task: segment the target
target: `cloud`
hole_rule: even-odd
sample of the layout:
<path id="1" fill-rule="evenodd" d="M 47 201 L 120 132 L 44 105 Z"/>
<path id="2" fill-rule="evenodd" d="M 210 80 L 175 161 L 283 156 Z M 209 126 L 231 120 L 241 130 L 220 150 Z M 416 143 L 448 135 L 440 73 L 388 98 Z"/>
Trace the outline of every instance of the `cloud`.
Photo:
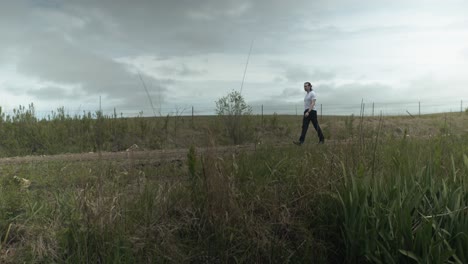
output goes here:
<path id="1" fill-rule="evenodd" d="M 46 37 L 47 41 L 38 41 L 25 47 L 26 51 L 17 64 L 17 71 L 25 76 L 36 78 L 40 82 L 52 82 L 61 85 L 72 85 L 80 87 L 80 91 L 84 93 L 84 96 L 91 96 L 102 95 L 116 103 L 125 101 L 130 98 L 142 98 L 146 97 L 145 91 L 141 87 L 141 82 L 137 75 L 131 72 L 125 64 L 117 62 L 110 58 L 94 53 L 89 50 L 81 48 L 65 40 L 50 35 Z M 166 86 L 171 83 L 171 80 L 157 80 L 150 76 L 144 75 L 148 82 L 156 83 L 157 89 L 163 93 L 167 90 Z M 30 91 L 37 97 L 37 92 Z"/>
<path id="2" fill-rule="evenodd" d="M 466 84 L 468 80 L 468 77 L 458 78 L 449 78 L 451 79 L 435 77 L 437 76 L 433 73 L 429 73 L 420 76 L 410 81 L 409 81 L 407 89 L 409 91 L 413 98 L 428 102 L 439 103 L 449 101 L 456 101 L 464 99 L 468 95 L 466 92 Z"/>
<path id="3" fill-rule="evenodd" d="M 460 52 L 461 57 L 465 59 L 463 60 L 468 60 L 468 48 L 466 48 Z"/>
<path id="4" fill-rule="evenodd" d="M 63 99 L 65 97 L 70 95 L 65 89 L 58 87 L 52 87 L 48 86 L 50 87 L 42 87 L 38 89 L 30 90 L 27 92 L 31 95 L 40 100 L 51 101 L 59 99 Z"/>
<path id="5" fill-rule="evenodd" d="M 294 102 L 301 98 L 303 95 L 303 89 L 302 91 L 300 87 L 298 88 L 284 88 L 281 93 L 277 94 L 273 94 L 270 99 L 272 101 L 278 102 L 281 101 L 284 103 L 285 102 Z"/>
<path id="6" fill-rule="evenodd" d="M 62 87 L 50 85 L 48 86 L 42 86 L 36 89 L 30 89 L 25 92 L 36 100 L 40 100 L 40 101 L 52 103 L 53 102 L 62 102 L 68 98 L 82 98 L 85 96 L 72 87 Z M 79 104 L 79 99 L 78 102 Z"/>
<path id="7" fill-rule="evenodd" d="M 301 67 L 297 66 L 295 67 L 291 67 L 286 69 L 285 72 L 285 77 L 288 81 L 293 82 L 304 82 L 309 81 L 314 82 L 318 81 L 331 80 L 335 78 L 336 74 L 330 71 L 314 70 L 310 71 L 306 70 L 305 66 Z"/>
<path id="8" fill-rule="evenodd" d="M 326 83 L 315 86 L 314 90 L 318 93 L 318 100 L 322 100 L 329 104 L 343 105 L 360 103 L 362 99 L 367 102 L 372 102 L 384 100 L 387 98 L 395 98 L 395 88 L 387 84 L 375 82 L 370 83 L 366 82 L 350 82 L 345 84 Z"/>
<path id="9" fill-rule="evenodd" d="M 303 68 L 297 67 L 293 67 L 295 68 L 290 68 L 286 69 L 285 73 L 285 77 L 287 81 L 294 82 L 300 82 L 306 80 L 308 80 L 310 77 L 310 73 L 309 73 L 305 70 Z"/>
<path id="10" fill-rule="evenodd" d="M 173 75 L 181 77 L 194 76 L 202 75 L 207 73 L 207 71 L 206 70 L 202 70 L 194 69 L 188 66 L 184 63 L 182 63 L 178 65 L 167 65 L 156 67 L 156 71 L 161 74 L 165 76 L 169 75 Z"/>
<path id="11" fill-rule="evenodd" d="M 140 71 L 154 102 L 173 105 L 198 103 L 213 104 L 215 99 L 231 89 L 239 87 L 250 42 L 255 40 L 244 89 L 249 100 L 270 100 L 276 102 L 302 100 L 302 82 L 311 81 L 323 102 L 342 104 L 349 102 L 360 102 L 361 98 L 394 101 L 422 96 L 430 98 L 447 86 L 451 87 L 441 91 L 446 95 L 467 94 L 460 89 L 468 83 L 462 76 L 466 64 L 459 59 L 468 57 L 464 44 L 468 39 L 466 19 L 460 1 L 450 0 L 443 3 L 434 0 L 410 2 L 397 0 L 388 5 L 369 0 L 359 1 L 320 0 L 316 1 L 298 0 L 285 1 L 275 0 L 202 0 L 198 1 L 102 0 L 61 1 L 57 0 L 19 0 L 3 2 L 0 11 L 0 68 L 13 68 L 22 79 L 27 79 L 13 92 L 3 89 L 8 93 L 44 101 L 49 100 L 78 101 L 95 100 L 100 94 L 109 105 L 134 109 L 148 104 L 148 97 L 136 72 Z M 435 82 L 426 81 L 418 77 L 430 71 L 435 77 Z M 156 63 L 136 58 L 158 58 Z M 16 83 L 10 76 L 8 83 Z M 2 78 L 8 74 L 0 72 Z"/>
<path id="12" fill-rule="evenodd" d="M 288 34 L 291 26 L 291 22 L 295 23 L 305 19 L 303 14 L 307 13 L 304 9 L 305 0 L 296 0 L 286 4 L 281 1 L 252 0 L 230 0 L 220 1 L 214 0 L 190 1 L 186 0 L 178 1 L 138 1 L 130 2 L 123 0 L 109 0 L 97 1 L 83 0 L 79 1 L 62 2 L 59 8 L 42 8 L 37 11 L 46 14 L 59 12 L 70 20 L 78 21 L 79 27 L 69 28 L 67 22 L 55 25 L 57 31 L 66 32 L 74 41 L 96 47 L 111 46 L 115 49 L 136 53 L 145 53 L 157 51 L 161 55 L 184 55 L 219 52 L 245 53 L 245 47 L 248 47 L 252 39 L 256 39 L 263 47 L 255 52 L 268 51 L 278 46 L 271 40 L 278 41 L 277 34 Z"/>

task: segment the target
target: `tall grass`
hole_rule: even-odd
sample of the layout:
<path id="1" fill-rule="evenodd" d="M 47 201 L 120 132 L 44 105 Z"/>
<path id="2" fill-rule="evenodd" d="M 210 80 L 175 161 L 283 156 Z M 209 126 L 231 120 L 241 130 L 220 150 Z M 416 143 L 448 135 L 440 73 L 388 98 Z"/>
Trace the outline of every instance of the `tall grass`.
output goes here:
<path id="1" fill-rule="evenodd" d="M 135 144 L 145 149 L 186 148 L 192 145 L 201 146 L 208 146 L 212 140 L 206 131 L 216 131 L 216 141 L 220 144 L 232 144 L 218 119 L 207 117 L 197 117 L 193 119 L 199 124 L 194 124 L 192 118 L 182 116 L 183 110 L 177 109 L 174 114 L 163 117 L 143 117 L 129 118 L 119 117 L 115 109 L 113 115 L 104 115 L 101 111 L 91 112 L 85 112 L 73 115 L 67 114 L 62 106 L 45 117 L 37 118 L 34 105 L 30 103 L 28 107 L 20 106 L 14 109 L 12 115 L 4 113 L 0 106 L 0 132 L 2 136 L 0 140 L 0 157 L 70 153 L 94 152 L 103 151 L 122 151 Z M 253 134 L 254 126 L 248 126 L 248 131 L 243 127 L 242 135 L 247 135 L 242 138 L 244 143 L 254 142 Z"/>
<path id="2" fill-rule="evenodd" d="M 468 182 L 467 138 L 441 138 L 434 140 L 403 140 L 387 142 L 381 146 L 382 152 L 379 166 L 381 167 L 374 177 L 365 162 L 358 170 L 354 170 L 343 164 L 344 182 L 337 187 L 342 205 L 343 217 L 343 233 L 346 244 L 346 259 L 350 262 L 368 261 L 374 263 L 464 263 L 468 261 L 466 253 L 468 246 Z"/>
<path id="3" fill-rule="evenodd" d="M 64 108 L 60 108 L 43 118 L 36 117 L 34 105 L 32 104 L 27 107 L 21 106 L 13 111 L 13 115 L 7 115 L 0 110 L 0 132 L 2 136 L 0 140 L 0 156 L 14 156 L 63 153 L 70 152 L 74 153 L 96 151 L 122 151 L 134 144 L 142 145 L 150 149 L 157 149 L 162 147 L 164 143 L 164 129 L 158 120 L 147 118 L 119 118 L 115 112 L 113 116 L 106 116 L 98 111 L 94 113 L 89 112 L 71 116 L 65 112 Z"/>
<path id="4" fill-rule="evenodd" d="M 31 163 L 23 165 L 5 165 L 0 168 L 0 262 L 5 263 L 286 263 L 466 263 L 468 243 L 468 185 L 468 135 L 445 135 L 424 139 L 385 133 L 385 120 L 381 120 L 378 126 L 371 126 L 363 120 L 359 126 L 366 132 L 365 139 L 334 144 L 276 147 L 261 144 L 254 153 L 217 153 L 215 146 L 211 151 L 198 152 L 196 146 L 188 150 L 187 162 L 149 163 L 132 159 L 120 163 L 105 161 L 69 163 L 65 162 Z M 121 133 L 119 119 L 104 119 L 103 136 Z M 135 131 L 151 131 L 152 124 L 137 118 L 130 128 L 141 127 Z M 14 180 L 14 176 L 27 178 L 33 183 L 25 190 Z M 56 127 L 75 122 L 64 117 L 63 122 L 56 120 Z M 34 129 L 34 120 L 19 124 Z M 102 140 L 104 150 L 108 141 Z M 96 125 L 91 117 L 87 122 Z M 2 125 L 12 126 L 16 122 Z M 77 128 L 71 125 L 65 129 Z"/>
<path id="5" fill-rule="evenodd" d="M 176 164 L 156 165 L 144 165 L 135 161 L 135 173 L 130 173 L 131 164 L 123 165 L 102 162 L 70 164 L 63 163 L 36 164 L 18 169 L 12 166 L 5 167 L 4 178 L 6 191 L 0 192 L 3 213 L 1 217 L 0 233 L 8 251 L 3 261 L 7 263 L 27 262 L 44 263 L 142 263 L 167 262 L 176 263 L 199 262 L 294 262 L 315 259 L 322 262 L 339 258 L 334 252 L 339 241 L 339 229 L 331 224 L 337 216 L 337 210 L 329 210 L 328 205 L 338 209 L 338 200 L 328 191 L 320 189 L 321 185 L 326 186 L 329 181 L 319 175 L 322 170 L 309 170 L 313 162 L 312 158 L 296 168 L 288 165 L 305 152 L 289 148 L 292 156 L 286 160 L 278 151 L 264 150 L 254 156 L 244 154 L 232 156 L 220 156 L 214 152 L 198 156 L 192 162 L 192 175 L 186 167 Z M 31 190 L 22 191 L 9 179 L 13 173 L 32 180 Z M 324 162 L 328 162 L 328 156 L 318 156 Z M 11 223 L 13 230 L 5 236 Z"/>

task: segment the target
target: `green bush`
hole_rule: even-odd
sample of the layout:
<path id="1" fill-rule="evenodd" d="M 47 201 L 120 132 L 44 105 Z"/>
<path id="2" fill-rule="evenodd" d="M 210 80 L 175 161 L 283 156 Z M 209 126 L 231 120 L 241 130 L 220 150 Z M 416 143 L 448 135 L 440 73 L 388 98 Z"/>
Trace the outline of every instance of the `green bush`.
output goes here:
<path id="1" fill-rule="evenodd" d="M 252 109 L 245 101 L 242 95 L 237 91 L 232 91 L 227 95 L 222 97 L 216 101 L 216 113 L 221 120 L 228 135 L 232 140 L 234 144 L 240 144 L 251 138 L 253 134 L 253 128 L 251 122 Z"/>

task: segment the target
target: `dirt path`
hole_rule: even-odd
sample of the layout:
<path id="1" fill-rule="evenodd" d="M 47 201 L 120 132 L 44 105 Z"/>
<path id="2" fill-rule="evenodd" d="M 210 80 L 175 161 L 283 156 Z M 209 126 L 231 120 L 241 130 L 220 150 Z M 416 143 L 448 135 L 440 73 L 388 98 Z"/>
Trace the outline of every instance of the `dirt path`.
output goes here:
<path id="1" fill-rule="evenodd" d="M 48 155 L 26 156 L 16 157 L 0 158 L 0 165 L 13 164 L 22 164 L 42 162 L 55 162 L 59 161 L 70 162 L 93 161 L 104 160 L 111 161 L 121 161 L 136 160 L 144 162 L 157 162 L 182 161 L 187 158 L 188 149 L 166 149 L 162 150 L 140 150 L 117 152 L 101 152 L 101 154 L 92 152 L 88 153 L 78 153 L 66 154 Z M 252 152 L 264 146 L 259 145 L 250 144 L 248 145 L 226 146 L 211 148 L 206 147 L 195 149 L 198 155 L 208 152 L 213 152 L 222 155 L 231 153 Z M 346 143 L 348 141 L 342 141 L 328 140 L 326 144 L 331 145 Z M 275 144 L 274 147 L 278 147 L 293 146 L 292 143 Z"/>
<path id="2" fill-rule="evenodd" d="M 168 161 L 185 160 L 187 157 L 188 149 L 171 149 L 169 150 L 163 150 L 141 151 L 137 150 L 133 151 L 115 152 L 87 153 L 65 154 L 51 155 L 29 156 L 0 158 L 0 165 L 13 164 L 20 164 L 42 162 L 71 161 L 71 162 L 88 161 L 106 160 L 123 161 L 132 159 L 135 160 L 139 160 L 151 162 L 152 161 Z M 196 152 L 199 154 L 209 151 L 213 151 L 219 154 L 242 152 L 256 151 L 256 145 L 249 145 L 231 146 L 211 148 L 197 148 Z"/>

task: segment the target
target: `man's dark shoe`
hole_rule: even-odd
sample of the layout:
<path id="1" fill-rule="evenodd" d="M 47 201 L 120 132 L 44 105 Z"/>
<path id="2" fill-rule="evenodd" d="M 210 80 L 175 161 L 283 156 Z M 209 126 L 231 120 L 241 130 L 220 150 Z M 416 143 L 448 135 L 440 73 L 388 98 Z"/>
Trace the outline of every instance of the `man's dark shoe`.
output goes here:
<path id="1" fill-rule="evenodd" d="M 294 144 L 298 146 L 300 146 L 304 143 L 303 142 L 297 141 L 293 141 Z"/>

